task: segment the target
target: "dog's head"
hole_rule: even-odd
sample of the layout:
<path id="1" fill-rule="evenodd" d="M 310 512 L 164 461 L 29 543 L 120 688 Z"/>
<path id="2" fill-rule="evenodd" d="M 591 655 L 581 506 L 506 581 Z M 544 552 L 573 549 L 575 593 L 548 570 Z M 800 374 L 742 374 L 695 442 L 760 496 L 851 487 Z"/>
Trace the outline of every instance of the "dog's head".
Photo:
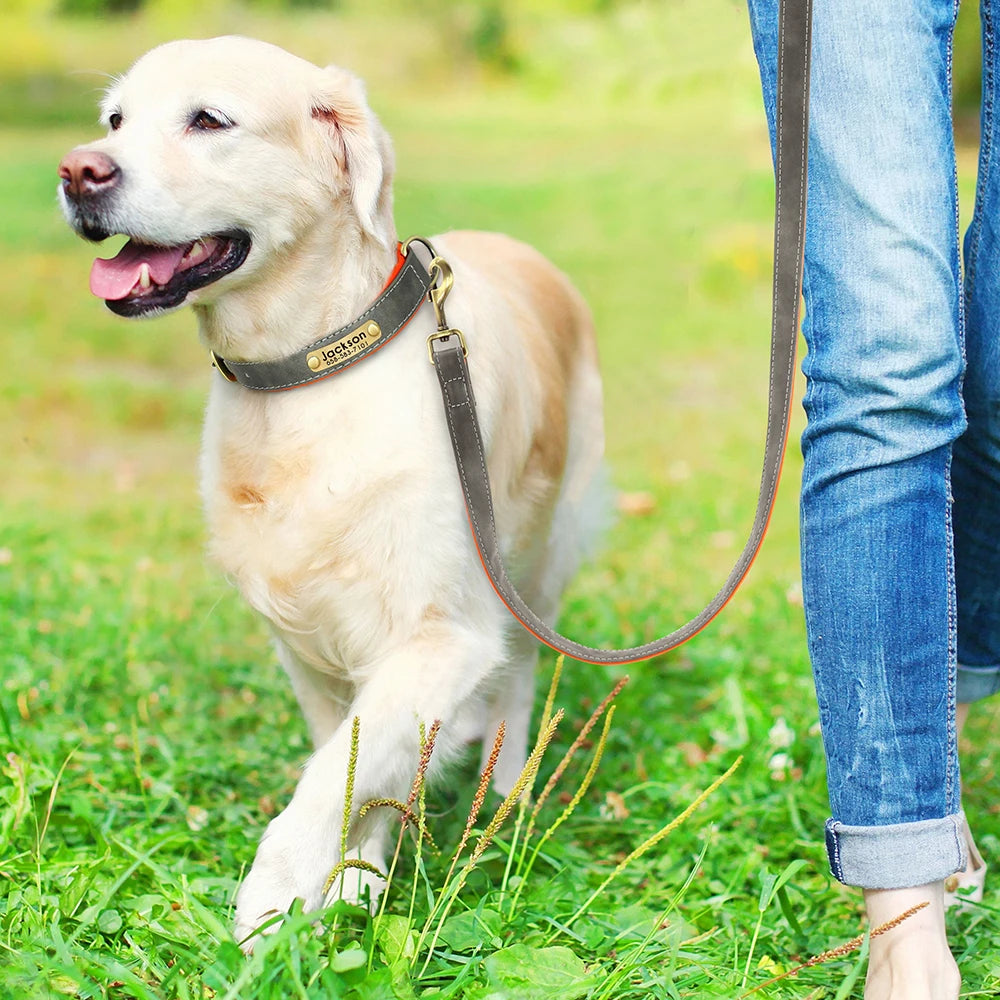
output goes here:
<path id="1" fill-rule="evenodd" d="M 151 315 L 190 302 L 207 303 L 266 268 L 276 255 L 292 251 L 322 219 L 342 228 L 348 240 L 390 243 L 392 154 L 387 136 L 369 109 L 359 80 L 335 66 L 322 69 L 269 44 L 242 38 L 172 42 L 148 52 L 105 95 L 101 117 L 109 132 L 104 138 L 72 150 L 59 165 L 60 199 L 66 217 L 77 233 L 94 242 L 119 233 L 130 239 L 115 259 L 95 262 L 90 288 L 121 316 Z"/>

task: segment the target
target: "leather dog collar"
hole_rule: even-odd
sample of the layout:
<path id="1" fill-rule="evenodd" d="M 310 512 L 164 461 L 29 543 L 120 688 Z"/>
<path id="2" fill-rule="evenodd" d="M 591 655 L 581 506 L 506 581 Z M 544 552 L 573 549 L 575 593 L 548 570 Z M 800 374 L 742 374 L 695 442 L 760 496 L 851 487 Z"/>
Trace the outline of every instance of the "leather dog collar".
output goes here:
<path id="1" fill-rule="evenodd" d="M 393 339 L 405 326 L 427 298 L 432 281 L 428 271 L 407 242 L 398 246 L 396 266 L 382 292 L 369 309 L 349 323 L 297 352 L 276 360 L 253 362 L 238 362 L 224 359 L 211 351 L 213 364 L 227 380 L 261 391 L 278 391 L 305 385 L 338 373 L 369 356 Z"/>

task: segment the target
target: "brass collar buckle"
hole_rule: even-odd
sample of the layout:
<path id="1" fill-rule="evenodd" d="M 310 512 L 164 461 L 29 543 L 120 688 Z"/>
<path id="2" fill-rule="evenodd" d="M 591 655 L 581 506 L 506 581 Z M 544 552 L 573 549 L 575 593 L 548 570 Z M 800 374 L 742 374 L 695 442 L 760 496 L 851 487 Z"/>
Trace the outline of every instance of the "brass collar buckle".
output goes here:
<path id="1" fill-rule="evenodd" d="M 228 381 L 233 382 L 237 382 L 237 378 L 229 368 L 224 360 L 216 354 L 213 349 L 210 353 L 212 364 L 223 376 Z"/>

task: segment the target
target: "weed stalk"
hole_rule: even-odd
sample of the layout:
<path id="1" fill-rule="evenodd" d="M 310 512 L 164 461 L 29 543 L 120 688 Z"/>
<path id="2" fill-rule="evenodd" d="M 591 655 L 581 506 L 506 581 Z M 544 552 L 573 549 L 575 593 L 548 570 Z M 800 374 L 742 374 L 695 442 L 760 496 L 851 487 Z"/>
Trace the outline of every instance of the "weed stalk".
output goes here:
<path id="1" fill-rule="evenodd" d="M 519 873 L 520 881 L 510 904 L 508 916 L 513 917 L 523 887 L 533 868 L 539 854 L 544 846 L 564 822 L 570 817 L 589 788 L 602 758 L 615 709 L 613 705 L 607 712 L 601 734 L 599 738 L 589 767 L 578 789 L 558 817 L 544 832 L 533 849 L 527 862 Z M 529 842 L 531 826 L 525 837 L 525 845 Z M 537 807 L 532 816 L 532 822 L 537 812 Z"/>
<path id="2" fill-rule="evenodd" d="M 418 955 L 433 923 L 434 928 L 420 975 L 424 974 L 430 962 L 444 923 L 456 898 L 465 884 L 470 873 L 476 866 L 517 802 L 522 798 L 537 773 L 542 758 L 556 732 L 564 714 L 561 709 L 554 714 L 540 734 L 511 792 L 504 798 L 493 817 L 480 836 L 466 863 L 453 878 L 444 884 L 421 932 L 416 949 Z"/>
<path id="3" fill-rule="evenodd" d="M 682 823 L 734 773 L 742 763 L 743 759 L 741 755 L 729 769 L 693 800 L 685 810 L 631 852 L 572 915 L 566 922 L 566 927 L 570 927 L 582 914 L 586 912 L 612 881 L 635 860 L 641 856 L 667 836 Z"/>

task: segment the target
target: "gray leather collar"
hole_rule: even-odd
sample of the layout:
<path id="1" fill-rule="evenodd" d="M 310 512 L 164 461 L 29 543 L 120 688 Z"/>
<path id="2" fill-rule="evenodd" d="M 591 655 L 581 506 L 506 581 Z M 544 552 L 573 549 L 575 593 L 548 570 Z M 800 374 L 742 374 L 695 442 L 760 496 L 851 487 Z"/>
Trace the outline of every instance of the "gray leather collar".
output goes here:
<path id="1" fill-rule="evenodd" d="M 295 353 L 276 360 L 255 362 L 238 362 L 224 359 L 212 352 L 213 363 L 225 378 L 251 389 L 263 391 L 278 391 L 305 385 L 338 373 L 369 356 L 392 340 L 410 320 L 427 297 L 431 282 L 429 273 L 415 253 L 400 250 L 401 264 L 396 274 L 369 309 L 351 322 Z"/>

